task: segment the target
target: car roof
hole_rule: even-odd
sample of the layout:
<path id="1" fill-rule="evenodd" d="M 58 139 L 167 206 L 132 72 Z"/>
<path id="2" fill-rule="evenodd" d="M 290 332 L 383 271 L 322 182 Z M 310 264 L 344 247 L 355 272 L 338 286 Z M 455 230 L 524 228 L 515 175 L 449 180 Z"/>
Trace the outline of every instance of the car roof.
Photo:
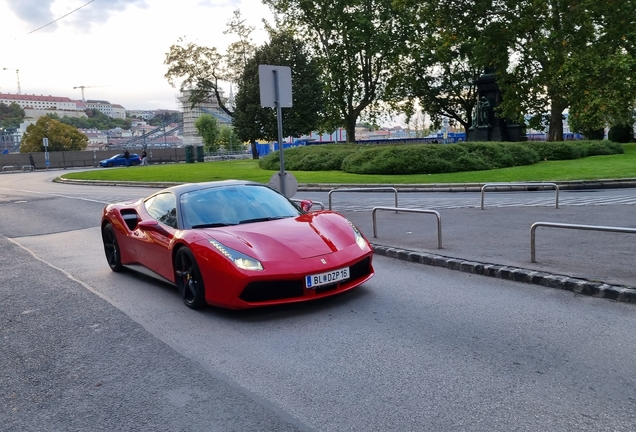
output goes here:
<path id="1" fill-rule="evenodd" d="M 174 193 L 178 196 L 184 193 L 205 189 L 217 187 L 228 186 L 232 186 L 253 185 L 266 186 L 261 183 L 251 181 L 239 180 L 225 180 L 221 181 L 204 182 L 196 183 L 189 183 L 170 187 L 161 191 L 162 192 L 170 191 Z"/>

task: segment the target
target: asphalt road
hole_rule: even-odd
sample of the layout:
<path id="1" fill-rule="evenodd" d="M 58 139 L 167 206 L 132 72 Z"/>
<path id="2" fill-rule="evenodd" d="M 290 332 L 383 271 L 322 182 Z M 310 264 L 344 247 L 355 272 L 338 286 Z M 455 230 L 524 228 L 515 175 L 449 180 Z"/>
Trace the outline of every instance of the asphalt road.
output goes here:
<path id="1" fill-rule="evenodd" d="M 46 174 L 0 176 L 0 323 L 0 423 L 9 431 L 125 430 L 154 431 L 263 430 L 377 431 L 462 430 L 489 431 L 527 430 L 626 431 L 636 429 L 635 346 L 636 305 L 617 303 L 561 291 L 376 257 L 376 278 L 351 293 L 311 303 L 233 313 L 213 308 L 198 313 L 184 307 L 175 289 L 134 273 L 112 274 L 104 260 L 97 223 L 103 202 L 146 195 L 145 189 L 74 186 L 45 183 Z"/>

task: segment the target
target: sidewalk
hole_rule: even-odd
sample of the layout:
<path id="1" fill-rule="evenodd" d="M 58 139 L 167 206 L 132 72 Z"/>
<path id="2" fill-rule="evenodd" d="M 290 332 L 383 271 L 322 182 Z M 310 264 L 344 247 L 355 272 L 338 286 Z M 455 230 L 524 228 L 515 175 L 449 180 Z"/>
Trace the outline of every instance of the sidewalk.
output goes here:
<path id="1" fill-rule="evenodd" d="M 399 213 L 384 211 L 377 211 L 377 238 L 373 238 L 372 212 L 342 212 L 361 229 L 376 248 L 376 253 L 413 261 L 474 273 L 550 286 L 625 301 L 636 302 L 636 269 L 633 262 L 636 251 L 636 236 L 627 234 L 542 227 L 536 229 L 536 263 L 531 263 L 530 228 L 535 221 L 636 228 L 633 205 L 611 205 L 605 206 L 524 207 L 441 209 L 442 249 L 437 248 L 437 218 L 431 214 Z"/>

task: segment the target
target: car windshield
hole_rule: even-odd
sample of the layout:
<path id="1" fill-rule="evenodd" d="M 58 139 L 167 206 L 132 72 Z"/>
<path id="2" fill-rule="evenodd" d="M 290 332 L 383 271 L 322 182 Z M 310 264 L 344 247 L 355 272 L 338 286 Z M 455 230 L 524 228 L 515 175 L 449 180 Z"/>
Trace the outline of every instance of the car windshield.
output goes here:
<path id="1" fill-rule="evenodd" d="M 193 228 L 216 227 L 258 222 L 298 216 L 302 213 L 298 208 L 285 197 L 265 186 L 257 185 L 237 185 L 208 188 L 185 193 L 181 195 L 180 203 L 185 223 Z"/>

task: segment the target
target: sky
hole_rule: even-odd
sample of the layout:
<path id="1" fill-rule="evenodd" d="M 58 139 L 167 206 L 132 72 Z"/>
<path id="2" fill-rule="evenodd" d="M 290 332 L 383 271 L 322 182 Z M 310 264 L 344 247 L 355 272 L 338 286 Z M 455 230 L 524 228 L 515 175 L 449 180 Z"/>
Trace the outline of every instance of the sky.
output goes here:
<path id="1" fill-rule="evenodd" d="M 251 37 L 258 46 L 267 40 L 262 20 L 272 21 L 272 13 L 258 0 L 83 0 L 0 0 L 0 93 L 17 93 L 17 69 L 22 94 L 49 95 L 81 100 L 81 89 L 72 87 L 85 86 L 85 98 L 104 100 L 124 106 L 127 110 L 160 109 L 178 110 L 178 88 L 172 88 L 164 77 L 167 67 L 163 63 L 170 46 L 181 37 L 202 46 L 215 47 L 222 53 L 236 37 L 222 34 L 235 10 L 239 9 L 247 24 L 256 28 Z M 36 30 L 80 7 L 80 9 L 46 27 Z"/>

